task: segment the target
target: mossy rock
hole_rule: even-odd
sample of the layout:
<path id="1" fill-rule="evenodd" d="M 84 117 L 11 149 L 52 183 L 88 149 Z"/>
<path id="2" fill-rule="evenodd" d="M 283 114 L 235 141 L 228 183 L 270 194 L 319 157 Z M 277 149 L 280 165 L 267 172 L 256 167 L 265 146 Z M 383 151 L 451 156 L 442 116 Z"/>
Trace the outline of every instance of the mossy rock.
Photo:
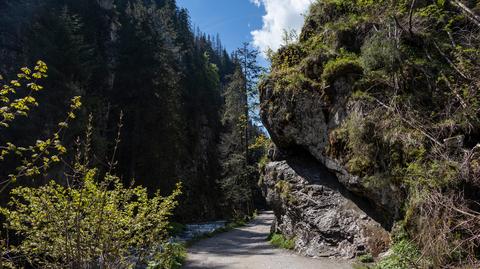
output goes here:
<path id="1" fill-rule="evenodd" d="M 363 68 L 359 60 L 351 57 L 339 57 L 331 60 L 325 64 L 322 76 L 323 81 L 328 84 L 332 84 L 335 80 L 341 77 L 353 77 L 360 78 L 363 74 Z"/>

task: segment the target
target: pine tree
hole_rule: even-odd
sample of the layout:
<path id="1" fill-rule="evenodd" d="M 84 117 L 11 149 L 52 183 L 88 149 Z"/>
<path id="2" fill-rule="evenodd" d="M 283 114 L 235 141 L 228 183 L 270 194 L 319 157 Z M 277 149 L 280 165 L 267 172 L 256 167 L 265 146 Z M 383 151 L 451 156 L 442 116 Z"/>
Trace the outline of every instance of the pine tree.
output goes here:
<path id="1" fill-rule="evenodd" d="M 231 77 L 225 93 L 225 106 L 222 121 L 225 127 L 225 131 L 221 138 L 220 151 L 222 162 L 222 178 L 220 182 L 226 205 L 232 212 L 237 217 L 250 213 L 250 209 L 252 201 L 251 183 L 253 168 L 247 162 L 247 157 L 244 151 L 248 145 L 244 139 L 247 123 L 244 115 L 246 106 L 245 77 L 239 65 L 238 64 L 235 72 Z"/>
<path id="2" fill-rule="evenodd" d="M 245 99 L 244 101 L 245 105 L 244 110 L 245 126 L 244 124 L 245 156 L 248 164 L 249 161 L 249 151 L 248 146 L 250 138 L 249 133 L 249 125 L 253 124 L 255 111 L 258 106 L 258 94 L 257 83 L 263 69 L 258 63 L 257 60 L 259 53 L 257 49 L 251 47 L 250 44 L 245 42 L 242 47 L 235 52 L 235 58 L 240 66 L 243 74 L 245 83 L 244 84 Z"/>

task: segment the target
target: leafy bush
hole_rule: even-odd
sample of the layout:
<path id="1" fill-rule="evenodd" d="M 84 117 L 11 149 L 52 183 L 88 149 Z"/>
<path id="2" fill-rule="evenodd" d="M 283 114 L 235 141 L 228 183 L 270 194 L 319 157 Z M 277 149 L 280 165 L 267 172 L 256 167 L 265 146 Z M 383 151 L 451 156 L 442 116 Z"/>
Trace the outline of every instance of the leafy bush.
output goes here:
<path id="1" fill-rule="evenodd" d="M 179 184 L 169 197 L 161 197 L 158 193 L 149 199 L 147 189 L 140 187 L 125 187 L 119 178 L 109 173 L 99 177 L 96 169 L 89 169 L 86 164 L 79 163 L 82 153 L 78 152 L 72 174 L 61 180 L 66 185 L 61 185 L 53 181 L 46 185 L 38 188 L 28 187 L 19 187 L 10 191 L 11 199 L 6 208 L 0 208 L 3 232 L 0 241 L 0 268 L 21 268 L 25 263 L 29 266 L 45 268 L 130 268 L 139 264 L 146 264 L 149 260 L 154 259 L 159 268 L 177 268 L 186 251 L 180 246 L 167 243 L 169 223 L 168 218 L 177 204 L 175 198 L 181 193 Z M 52 163 L 60 162 L 61 155 L 67 151 L 60 140 L 62 130 L 68 127 L 69 121 L 76 118 L 75 111 L 81 107 L 80 97 L 74 97 L 65 120 L 58 124 L 58 129 L 51 138 L 37 141 L 33 146 L 19 147 L 10 143 L 0 146 L 0 161 L 4 160 L 10 155 L 20 156 L 23 160 L 21 166 L 5 180 L 0 183 L 0 193 L 19 178 L 26 176 L 36 176 L 48 170 Z M 6 128 L 19 116 L 26 116 L 31 109 L 38 105 L 33 95 L 44 88 L 37 83 L 41 79 L 47 77 L 47 65 L 40 60 L 33 69 L 22 68 L 16 79 L 3 84 L 0 93 L 0 127 Z M 87 133 L 84 156 L 87 163 L 91 130 L 89 125 Z M 9 235 L 13 235 L 15 246 L 11 244 Z M 111 170 L 114 165 L 113 157 L 109 165 Z"/>
<path id="2" fill-rule="evenodd" d="M 24 239 L 19 245 L 11 248 L 10 252 L 34 265 L 49 268 L 89 268 L 97 266 L 104 268 L 127 268 L 146 261 L 147 256 L 165 249 L 171 251 L 172 246 L 165 244 L 168 237 L 169 217 L 177 204 L 175 198 L 181 193 L 179 184 L 169 197 L 161 197 L 158 193 L 149 199 L 147 189 L 140 187 L 126 188 L 117 177 L 107 174 L 99 182 L 96 169 L 85 170 L 84 175 L 76 186 L 65 187 L 52 181 L 47 185 L 39 188 L 21 187 L 14 189 L 8 208 L 1 208 L 0 212 L 5 218 L 4 227 Z M 169 259 L 162 259 L 171 263 Z"/>
<path id="3" fill-rule="evenodd" d="M 23 177 L 39 176 L 42 171 L 46 171 L 52 164 L 60 162 L 60 156 L 66 153 L 66 148 L 63 146 L 60 138 L 63 131 L 68 127 L 69 121 L 76 118 L 75 112 L 82 106 L 79 95 L 71 99 L 70 109 L 67 114 L 66 119 L 58 124 L 58 128 L 49 139 L 38 139 L 34 145 L 26 146 L 18 146 L 10 142 L 4 144 L 0 144 L 0 161 L 5 161 L 10 157 L 13 159 L 17 157 L 21 157 L 22 161 L 21 165 L 17 167 L 15 172 L 8 174 L 8 178 L 0 180 L 0 193 L 6 190 L 11 184 Z M 33 69 L 23 67 L 17 75 L 17 79 L 6 82 L 0 74 L 0 130 L 9 127 L 20 116 L 26 117 L 33 108 L 39 105 L 34 95 L 43 90 L 43 86 L 39 84 L 41 80 L 47 77 L 48 66 L 42 61 L 38 61 Z"/>

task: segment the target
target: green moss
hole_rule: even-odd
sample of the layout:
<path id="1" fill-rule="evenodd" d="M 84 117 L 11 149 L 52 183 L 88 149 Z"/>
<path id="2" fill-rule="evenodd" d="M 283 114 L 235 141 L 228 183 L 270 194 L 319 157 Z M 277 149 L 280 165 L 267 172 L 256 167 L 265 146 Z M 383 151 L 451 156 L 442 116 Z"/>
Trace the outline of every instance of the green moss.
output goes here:
<path id="1" fill-rule="evenodd" d="M 270 243 L 276 247 L 290 250 L 294 249 L 295 245 L 295 238 L 287 239 L 284 235 L 276 233 L 272 234 L 271 234 L 268 239 Z"/>
<path id="2" fill-rule="evenodd" d="M 331 83 L 340 77 L 350 75 L 359 76 L 363 74 L 363 69 L 359 60 L 351 56 L 346 56 L 337 58 L 331 60 L 325 64 L 323 73 L 322 78 L 326 83 Z"/>
<path id="3" fill-rule="evenodd" d="M 323 86 L 319 83 L 307 77 L 301 72 L 296 68 L 287 68 L 287 69 L 271 71 L 273 72 L 270 75 L 272 81 L 275 81 L 274 86 L 274 92 L 292 92 L 290 93 L 305 91 L 321 91 Z"/>

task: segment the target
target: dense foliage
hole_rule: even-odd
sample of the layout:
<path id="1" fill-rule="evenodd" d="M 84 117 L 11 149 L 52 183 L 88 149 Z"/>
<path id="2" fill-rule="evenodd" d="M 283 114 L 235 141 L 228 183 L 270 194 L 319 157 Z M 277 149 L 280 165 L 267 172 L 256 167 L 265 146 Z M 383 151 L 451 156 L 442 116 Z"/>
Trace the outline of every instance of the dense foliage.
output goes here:
<path id="1" fill-rule="evenodd" d="M 175 268 L 179 266 L 183 255 L 183 249 L 176 244 L 168 242 L 169 219 L 178 203 L 175 199 L 180 193 L 180 183 L 176 185 L 176 189 L 169 197 L 161 197 L 158 191 L 154 197 L 150 198 L 146 188 L 140 187 L 133 188 L 125 187 L 119 178 L 111 174 L 115 166 L 115 155 L 120 139 L 120 129 L 118 132 L 114 151 L 108 170 L 101 178 L 97 177 L 98 171 L 89 167 L 92 126 L 90 116 L 84 143 L 77 142 L 77 150 L 74 163 L 61 177 L 42 187 L 17 187 L 9 193 L 4 192 L 11 183 L 18 183 L 24 186 L 26 177 L 33 177 L 47 172 L 52 164 L 65 161 L 62 156 L 67 152 L 60 139 L 60 134 L 63 129 L 68 128 L 68 122 L 76 117 L 75 112 L 82 106 L 79 97 L 74 97 L 65 121 L 58 123 L 58 130 L 50 140 L 37 140 L 33 146 L 19 147 L 10 142 L 2 147 L 2 162 L 12 154 L 23 159 L 16 169 L 1 184 L 0 194 L 10 194 L 10 201 L 7 207 L 0 207 L 0 268 L 17 268 L 27 266 L 38 268 L 90 268 L 99 266 L 103 268 L 128 268 L 139 265 L 149 265 L 153 268 Z M 39 60 L 33 70 L 24 67 L 17 76 L 18 80 L 12 80 L 2 86 L 2 109 L 4 121 L 2 132 L 6 130 L 17 116 L 28 116 L 32 107 L 39 106 L 33 94 L 44 88 L 39 83 L 40 79 L 47 77 L 47 65 Z M 119 128 L 123 127 L 120 120 Z"/>
<path id="2" fill-rule="evenodd" d="M 85 170 L 83 177 L 77 182 L 71 182 L 72 186 L 65 187 L 53 182 L 39 188 L 21 187 L 12 190 L 13 197 L 8 208 L 0 209 L 0 213 L 6 217 L 5 228 L 24 238 L 18 246 L 11 247 L 1 254 L 15 262 L 25 260 L 30 264 L 39 268 L 93 268 L 97 266 L 104 268 L 130 268 L 136 265 L 147 264 L 150 258 L 159 260 L 161 256 L 172 254 L 161 250 L 168 247 L 168 219 L 178 202 L 174 200 L 180 193 L 179 189 L 165 199 L 158 195 L 149 199 L 147 189 L 140 187 L 126 189 L 117 177 L 108 174 L 102 179 L 96 179 L 96 169 Z M 158 268 L 172 268 L 163 265 Z"/>
<path id="3" fill-rule="evenodd" d="M 325 110 L 326 116 L 339 100 L 334 97 L 347 94 L 347 116 L 338 127 L 330 132 L 325 155 L 345 166 L 349 173 L 360 178 L 362 194 L 399 191 L 397 212 L 386 212 L 404 232 L 401 240 L 394 240 L 393 256 L 379 264 L 379 268 L 435 268 L 453 266 L 478 266 L 480 225 L 479 190 L 480 95 L 480 22 L 478 1 L 449 0 L 445 1 L 366 1 L 318 0 L 311 8 L 298 42 L 286 45 L 272 56 L 272 73 L 268 79 L 278 81 L 275 91 L 289 91 L 293 99 L 296 91 L 319 91 L 327 106 Z M 336 83 L 348 83 L 354 86 L 352 92 L 344 93 L 332 92 Z"/>
<path id="4" fill-rule="evenodd" d="M 169 243 L 169 216 L 180 222 L 198 221 L 222 217 L 242 218 L 252 214 L 260 198 L 256 165 L 265 152 L 266 139 L 254 122 L 251 110 L 259 69 L 254 63 L 258 52 L 246 50 L 248 62 L 240 60 L 242 52 L 229 56 L 219 39 L 192 30 L 186 9 L 178 9 L 174 0 L 106 0 L 66 1 L 7 0 L 0 3 L 0 74 L 17 79 L 4 82 L 1 76 L 0 103 L 0 206 L 0 266 L 30 266 L 42 268 L 130 268 L 138 266 L 153 268 L 175 268 L 181 265 L 184 249 L 181 245 Z M 16 74 L 15 66 L 27 66 L 41 58 L 34 69 L 22 68 L 20 74 Z"/>

